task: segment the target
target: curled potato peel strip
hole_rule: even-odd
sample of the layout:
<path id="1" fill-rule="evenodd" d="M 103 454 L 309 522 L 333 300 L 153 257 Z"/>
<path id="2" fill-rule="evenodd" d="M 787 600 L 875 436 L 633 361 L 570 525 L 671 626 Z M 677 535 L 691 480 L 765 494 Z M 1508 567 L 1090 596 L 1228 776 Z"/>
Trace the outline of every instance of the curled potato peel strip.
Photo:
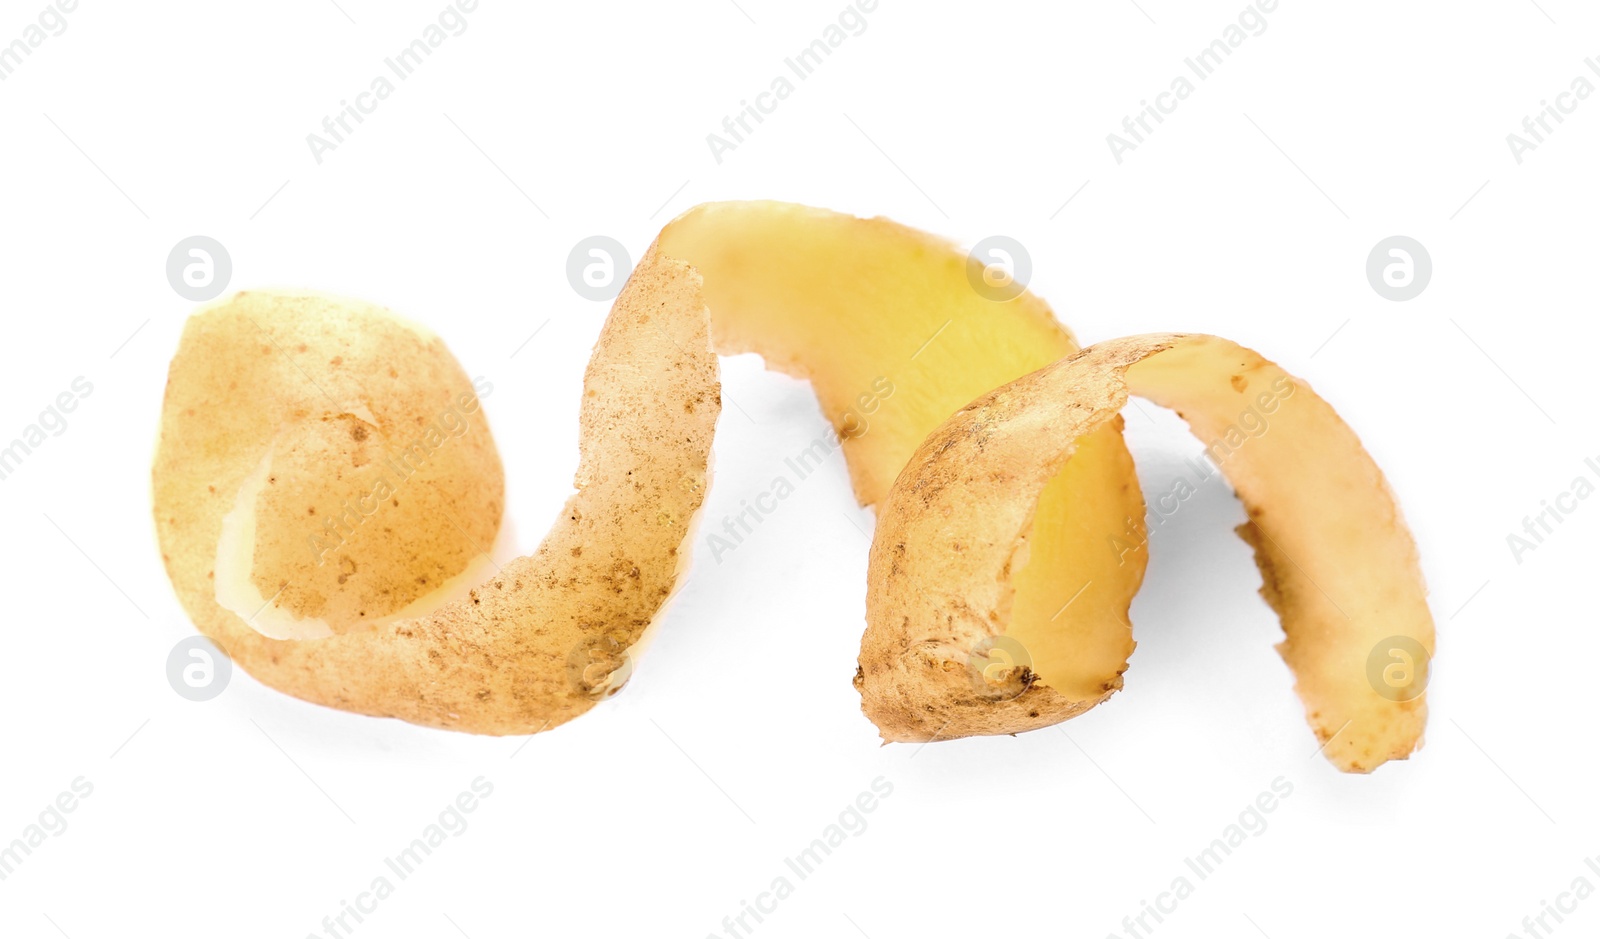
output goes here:
<path id="1" fill-rule="evenodd" d="M 374 308 L 315 296 L 247 293 L 191 319 L 171 371 L 153 480 L 157 528 L 170 577 L 194 622 L 258 680 L 308 701 L 438 727 L 490 734 L 538 733 L 582 714 L 605 693 L 685 575 L 721 400 L 716 354 L 759 353 L 771 368 L 809 380 L 836 427 L 859 501 L 883 507 L 869 574 L 869 618 L 856 685 L 887 740 L 1023 731 L 1081 713 L 1116 690 L 1133 645 L 1126 612 L 1145 570 L 1142 543 L 1112 552 L 1106 539 L 1145 513 L 1130 459 L 1121 441 L 1116 384 L 1066 380 L 1140 337 L 1084 352 L 1037 297 L 991 298 L 971 286 L 982 267 L 948 242 L 894 224 L 769 202 L 700 206 L 671 223 L 641 260 L 606 320 L 585 375 L 576 488 L 540 547 L 456 598 L 497 528 L 503 499 L 500 463 L 470 383 L 438 338 Z M 1319 734 L 1349 713 L 1356 722 L 1327 748 L 1342 767 L 1341 737 L 1393 757 L 1409 752 L 1423 723 L 1421 703 L 1348 708 L 1350 642 L 1366 639 L 1372 624 L 1334 632 L 1324 644 L 1305 637 L 1329 624 L 1288 561 L 1321 558 L 1287 533 L 1294 546 L 1256 550 L 1289 636 L 1283 648 Z M 304 551 L 304 529 L 369 482 L 421 426 L 440 426 L 391 498 L 357 500 L 381 508 L 322 553 Z M 1013 635 L 1029 652 L 1030 666 L 1002 671 L 997 690 L 969 681 L 972 653 L 997 635 Z M 1377 585 L 1396 597 L 1351 593 L 1345 603 L 1399 601 L 1411 618 L 1385 634 L 1423 634 L 1422 583 L 1397 576 Z M 1355 512 L 1388 505 L 1386 537 L 1415 571 L 1414 549 L 1373 466 L 1382 497 L 1349 504 Z M 1281 488 L 1228 466 L 1231 481 L 1271 519 Z M 1144 368 L 1156 400 L 1201 410 L 1213 402 L 1186 399 L 1183 375 L 1158 388 L 1161 368 Z M 1313 429 L 1337 428 L 1336 456 L 1371 461 L 1329 408 Z M 956 493 L 952 475 L 973 481 L 965 503 L 930 502 L 932 485 Z M 991 412 L 980 434 L 969 421 L 983 400 L 1030 403 Z M 1152 364 L 1205 341 L 1167 337 Z M 1238 463 L 1271 478 L 1280 461 L 1263 457 Z M 1021 440 L 1032 426 L 1038 447 L 994 448 L 989 441 Z M 1373 585 L 1334 579 L 1334 594 Z"/>
<path id="2" fill-rule="evenodd" d="M 1076 439 L 1112 422 L 1132 392 L 1177 411 L 1204 442 L 1243 503 L 1250 519 L 1237 531 L 1253 548 L 1264 579 L 1263 595 L 1278 613 L 1287 637 L 1277 648 L 1293 672 L 1307 715 L 1328 759 L 1342 770 L 1367 772 L 1390 759 L 1406 757 L 1421 740 L 1427 713 L 1423 694 L 1381 694 L 1368 673 L 1373 654 L 1384 655 L 1395 636 L 1424 650 L 1416 666 L 1426 668 L 1435 636 L 1414 546 L 1384 477 L 1342 419 L 1306 385 L 1250 350 L 1215 336 L 1173 334 L 1128 337 L 1101 343 L 984 395 L 952 416 L 919 447 L 882 508 L 870 557 L 866 631 L 857 681 L 866 711 L 889 740 L 913 741 L 1034 729 L 1071 717 L 1097 702 L 1061 693 L 1038 666 L 1004 669 L 993 681 L 974 683 L 965 665 L 972 650 L 1008 633 L 1037 661 L 1071 654 L 1058 630 L 1019 631 L 1012 617 L 1018 568 L 1026 569 L 1038 494 L 1075 459 Z M 1105 551 L 1122 551 L 1126 544 L 1108 540 Z"/>

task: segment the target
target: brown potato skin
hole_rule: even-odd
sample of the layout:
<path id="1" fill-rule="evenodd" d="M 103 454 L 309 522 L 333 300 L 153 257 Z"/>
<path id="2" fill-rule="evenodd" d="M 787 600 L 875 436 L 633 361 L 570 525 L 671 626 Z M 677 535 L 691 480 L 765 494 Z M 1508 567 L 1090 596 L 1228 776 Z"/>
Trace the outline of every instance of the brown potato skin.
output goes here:
<path id="1" fill-rule="evenodd" d="M 277 419 L 318 418 L 334 407 L 310 392 L 279 413 L 252 415 L 265 404 L 245 399 L 205 359 L 219 354 L 274 363 L 244 386 L 271 401 L 306 382 L 237 322 L 225 328 L 214 311 L 191 320 L 169 378 L 153 480 L 158 536 L 169 575 L 195 624 L 257 680 L 297 697 L 336 708 L 482 734 L 526 734 L 557 726 L 594 706 L 594 690 L 621 658 L 576 673 L 568 665 L 575 652 L 628 647 L 641 634 L 679 581 L 680 547 L 703 500 L 710 443 L 720 408 L 716 358 L 708 349 L 698 278 L 683 264 L 658 259 L 653 251 L 642 260 L 604 327 L 587 371 L 580 422 L 582 446 L 574 494 L 535 554 L 514 560 L 469 596 L 420 617 L 322 639 L 282 641 L 266 638 L 216 603 L 211 577 L 221 522 L 244 475 L 254 467 Z M 267 328 L 289 330 L 316 347 L 307 356 L 350 355 L 351 344 L 381 328 L 380 318 L 318 299 L 243 296 L 236 299 L 258 318 L 279 311 Z M 379 350 L 372 360 L 388 367 L 392 350 Z M 309 326 L 332 321 L 346 330 Z"/>
<path id="2" fill-rule="evenodd" d="M 1369 772 L 1420 747 L 1427 714 L 1425 692 L 1401 701 L 1381 696 L 1368 675 L 1370 658 L 1389 636 L 1407 637 L 1433 656 L 1434 628 L 1414 542 L 1382 473 L 1335 411 L 1305 385 L 1252 351 L 1210 335 L 1159 334 L 1106 341 L 980 397 L 928 436 L 895 484 L 882 510 L 869 562 L 867 620 L 856 683 L 864 711 L 888 741 L 916 741 L 1030 730 L 1070 718 L 1099 702 L 1068 702 L 1019 668 L 1006 684 L 979 686 L 968 672 L 968 652 L 987 637 L 1003 636 L 1009 620 L 1012 570 L 1025 546 L 1032 513 L 1043 485 L 1072 457 L 1075 438 L 1114 419 L 1132 391 L 1178 411 L 1204 440 L 1216 440 L 1240 403 L 1265 386 L 1281 388 L 1279 430 L 1243 440 L 1221 465 L 1252 520 L 1238 532 L 1254 548 L 1263 579 L 1262 594 L 1279 615 L 1286 635 L 1278 649 L 1288 664 L 1325 758 L 1345 772 Z M 1106 697 L 1120 687 L 1120 674 L 1106 674 Z"/>
<path id="3" fill-rule="evenodd" d="M 870 433 L 841 434 L 843 453 L 862 504 L 876 503 L 925 432 L 973 395 L 1077 348 L 1044 302 L 1026 292 L 1002 302 L 980 296 L 969 285 L 982 266 L 949 241 L 891 223 L 780 203 L 720 203 L 693 209 L 668 226 L 634 271 L 611 311 L 586 371 L 575 494 L 536 553 L 511 562 L 467 598 L 417 616 L 377 626 L 334 624 L 334 637 L 271 640 L 216 602 L 213 580 L 221 518 L 276 433 L 297 421 L 346 421 L 345 406 L 322 402 L 285 357 L 262 354 L 254 329 L 237 320 L 225 331 L 206 313 L 191 323 L 172 366 L 154 475 L 155 509 L 164 559 L 182 602 L 200 628 L 262 682 L 311 702 L 433 726 L 489 734 L 536 733 L 582 714 L 605 692 L 686 571 L 693 523 L 705 497 L 711 440 L 720 406 L 716 352 L 758 352 L 770 367 L 809 379 L 833 421 L 883 375 L 903 389 L 875 408 Z M 264 305 L 283 304 L 284 344 L 307 341 L 311 358 L 324 360 L 370 345 L 365 333 L 383 334 L 382 316 L 358 314 L 355 304 L 255 295 Z M 272 550 L 263 597 L 284 580 L 295 584 L 286 601 L 297 614 L 348 609 L 293 579 L 294 560 Z M 408 532 L 422 570 L 449 569 L 447 552 Z M 1106 497 L 1135 511 L 1139 493 L 1118 480 Z M 315 490 L 317 460 L 302 459 L 294 481 Z M 316 434 L 303 434 L 338 462 L 350 454 Z M 1104 450 L 1127 457 L 1119 436 L 1107 430 Z M 364 367 L 377 371 L 392 353 L 375 349 Z M 232 381 L 247 360 L 255 364 L 243 389 Z M 257 560 L 263 545 L 293 542 L 257 535 Z M 199 338 L 221 332 L 205 350 Z M 793 262 L 803 247 L 810 262 Z"/>
<path id="4" fill-rule="evenodd" d="M 720 397 L 716 351 L 759 351 L 774 367 L 812 379 L 824 404 L 843 402 L 878 369 L 873 346 L 838 376 L 825 369 L 827 346 L 865 304 L 888 302 L 840 277 L 828 302 L 847 312 L 804 334 L 792 310 L 773 323 L 739 315 L 784 298 L 818 304 L 799 281 L 764 297 L 744 250 L 754 241 L 809 238 L 818 258 L 857 237 L 871 239 L 888 271 L 906 278 L 925 260 L 943 281 L 905 306 L 921 311 L 967 276 L 959 250 L 907 228 L 791 206 L 730 204 L 696 209 L 671 226 L 716 274 L 724 317 L 713 318 L 700 270 L 651 246 L 613 306 L 585 372 L 575 493 L 536 552 L 510 562 L 465 597 L 403 620 L 380 620 L 457 574 L 492 542 L 504 502 L 503 473 L 481 408 L 464 434 L 381 521 L 315 567 L 298 545 L 304 504 L 337 501 L 359 474 L 469 382 L 441 340 L 370 306 L 311 294 L 247 293 L 190 320 L 169 376 L 152 487 L 162 559 L 185 607 L 200 629 L 261 682 L 316 704 L 484 735 L 538 733 L 585 713 L 626 674 L 627 658 L 683 579 L 693 526 L 704 500 Z M 878 417 L 882 430 L 842 442 L 860 499 L 882 505 L 868 573 L 867 626 L 854 685 L 886 741 L 920 741 L 1038 729 L 1086 712 L 1120 689 L 1127 658 L 1126 605 L 1143 576 L 1142 546 L 1128 572 L 1083 574 L 1091 554 L 1051 554 L 1048 533 L 1085 545 L 1106 521 L 1035 527 L 1041 492 L 1070 492 L 1090 505 L 1142 506 L 1117 416 L 1131 391 L 1178 410 L 1204 440 L 1218 435 L 1240 396 L 1272 381 L 1294 390 L 1279 432 L 1223 466 L 1252 520 L 1238 532 L 1255 550 L 1265 596 L 1284 622 L 1283 654 L 1326 758 L 1345 771 L 1366 772 L 1419 746 L 1426 720 L 1425 695 L 1391 701 L 1367 685 L 1372 653 L 1393 635 L 1416 641 L 1430 660 L 1435 637 L 1413 542 L 1381 472 L 1327 402 L 1257 354 L 1218 337 L 1161 333 L 1100 343 L 986 392 L 922 437 L 948 403 L 918 412 L 896 397 Z M 1074 348 L 1042 303 L 1024 294 L 1024 303 L 992 310 L 963 296 L 915 330 L 961 340 L 897 374 L 924 401 L 960 400 L 1048 348 Z M 273 469 L 255 503 L 253 587 L 294 616 L 331 616 L 332 637 L 273 640 L 217 602 L 216 563 L 223 520 L 258 467 Z M 1038 665 L 1074 694 L 1061 694 L 1025 664 L 974 681 L 972 652 L 1011 626 L 1021 571 L 1099 579 L 1112 600 L 1064 631 L 1053 616 L 1056 588 L 1025 593 L 1016 621 L 1055 657 Z M 936 356 L 976 355 L 977 371 L 952 378 Z M 1304 447 L 1307 497 L 1284 470 Z M 1061 475 L 1070 466 L 1105 468 L 1098 476 Z M 978 347 L 986 323 L 996 346 Z"/>
<path id="5" fill-rule="evenodd" d="M 956 413 L 924 441 L 898 478 L 880 513 L 869 559 L 867 621 L 855 683 L 865 715 L 877 725 L 885 741 L 916 742 L 978 735 L 1011 734 L 1049 726 L 1084 713 L 1122 688 L 1121 673 L 1107 675 L 1103 695 L 1087 701 L 1069 700 L 1042 683 L 1026 668 L 1014 670 L 1007 681 L 988 687 L 974 681 L 967 664 L 969 651 L 986 638 L 1004 634 L 1013 593 L 1009 580 L 1040 492 L 1073 453 L 1078 436 L 1116 420 L 1127 393 L 1098 372 L 1063 368 L 1059 362 L 991 391 Z M 1131 352 L 1109 358 L 1112 363 L 1132 363 Z"/>

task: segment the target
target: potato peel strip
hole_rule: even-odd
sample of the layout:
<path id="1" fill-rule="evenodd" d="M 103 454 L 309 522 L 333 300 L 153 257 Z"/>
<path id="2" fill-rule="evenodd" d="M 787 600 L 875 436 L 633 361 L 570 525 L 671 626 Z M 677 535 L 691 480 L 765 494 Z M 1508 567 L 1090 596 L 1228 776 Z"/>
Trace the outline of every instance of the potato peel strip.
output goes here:
<path id="1" fill-rule="evenodd" d="M 859 501 L 884 506 L 868 576 L 868 625 L 857 679 L 866 712 L 892 741 L 1029 730 L 1081 714 L 1117 690 L 1133 644 L 1126 610 L 1144 575 L 1144 546 L 1105 547 L 1144 508 L 1116 412 L 1129 387 L 1175 406 L 1203 411 L 1216 402 L 1192 396 L 1187 372 L 1154 365 L 1205 346 L 1199 338 L 1124 339 L 1083 354 L 1046 305 L 1030 294 L 995 299 L 971 286 L 981 267 L 950 243 L 894 224 L 772 202 L 702 205 L 671 223 L 641 260 L 607 318 L 585 374 L 575 492 L 534 554 L 508 562 L 464 596 L 446 597 L 493 540 L 502 503 L 500 467 L 484 418 L 453 392 L 469 383 L 436 336 L 394 324 L 384 311 L 320 297 L 249 293 L 192 318 L 171 368 L 153 482 L 157 528 L 170 577 L 193 621 L 257 679 L 288 694 L 342 709 L 481 734 L 532 734 L 570 721 L 618 686 L 634 649 L 685 577 L 721 402 L 716 354 L 756 352 L 773 368 L 809 380 L 838 434 Z M 1285 497 L 1275 465 L 1245 450 L 1225 469 L 1266 535 L 1257 554 L 1289 637 L 1282 648 L 1331 760 L 1346 769 L 1410 752 L 1425 714 L 1420 697 L 1388 707 L 1351 708 L 1351 649 L 1375 628 L 1366 602 L 1405 605 L 1403 622 L 1383 635 L 1414 635 L 1433 648 L 1419 581 L 1347 582 L 1322 568 L 1303 536 L 1271 525 Z M 459 399 L 459 439 L 427 443 L 419 472 L 390 500 L 364 497 L 350 533 L 326 554 L 301 550 L 304 520 L 337 502 L 432 412 Z M 1365 462 L 1382 495 L 1348 503 L 1356 512 L 1388 506 L 1390 553 L 1415 573 L 1414 550 L 1376 468 Z M 1360 623 L 1311 639 L 1331 622 L 1306 586 L 1314 580 L 1343 598 Z M 1326 405 L 1310 427 L 1343 431 L 1330 451 L 1345 461 L 1361 447 Z M 262 618 L 217 603 L 225 585 L 230 597 L 268 597 Z M 1013 639 L 1023 657 L 984 659 L 997 636 Z M 221 538 L 230 511 L 233 531 L 255 532 L 254 551 Z M 930 501 L 960 477 L 970 489 L 960 501 Z M 271 464 L 249 517 L 250 478 Z M 229 551 L 228 585 L 217 582 L 219 544 Z M 1341 532 L 1336 557 L 1361 542 L 1359 531 Z"/>
<path id="2" fill-rule="evenodd" d="M 1012 571 L 1026 547 L 1038 492 L 1074 458 L 1075 439 L 1112 420 L 1132 392 L 1178 411 L 1204 442 L 1222 441 L 1220 465 L 1250 515 L 1240 534 L 1253 547 L 1264 578 L 1263 595 L 1280 615 L 1286 636 L 1278 649 L 1296 677 L 1297 688 L 1325 756 L 1342 771 L 1364 772 L 1411 753 L 1421 740 L 1427 709 L 1418 683 L 1416 694 L 1384 695 L 1370 681 L 1369 662 L 1395 637 L 1418 645 L 1423 669 L 1433 653 L 1434 633 L 1416 552 L 1385 479 L 1343 420 L 1308 387 L 1250 350 L 1209 335 L 1152 335 L 1107 341 L 983 396 L 956 414 L 923 443 L 883 505 L 870 558 L 867 619 L 857 683 L 867 712 L 889 740 L 914 741 L 1034 729 L 1082 709 L 1049 686 L 1049 675 L 1020 667 L 975 685 L 967 669 L 968 650 L 1007 631 Z M 1040 633 L 1017 637 L 1037 659 L 1054 637 Z M 1257 437 L 1234 426 L 1247 413 L 1265 417 Z"/>
<path id="3" fill-rule="evenodd" d="M 574 494 L 535 554 L 511 561 L 467 597 L 422 615 L 315 639 L 273 640 L 218 603 L 212 581 L 222 522 L 240 486 L 278 435 L 339 420 L 352 406 L 317 393 L 318 386 L 336 384 L 318 363 L 351 356 L 352 338 L 385 326 L 325 301 L 248 294 L 192 319 L 172 366 L 154 475 L 156 521 L 169 574 L 196 625 L 261 682 L 313 702 L 432 726 L 492 734 L 527 734 L 559 725 L 589 709 L 678 585 L 704 494 L 711 443 L 720 404 L 716 352 L 759 352 L 770 366 L 811 380 L 826 411 L 837 422 L 856 491 L 864 504 L 876 503 L 926 433 L 975 395 L 1078 350 L 1045 304 L 1028 294 L 1002 301 L 983 298 L 967 284 L 973 261 L 946 241 L 890 223 L 775 203 L 705 205 L 672 222 L 637 266 L 603 328 L 586 372 Z M 1114 427 L 1090 445 L 1116 465 L 1094 477 L 1107 491 L 1083 493 L 1084 513 L 1109 518 L 1143 513 L 1139 493 L 1117 474 L 1127 455 Z M 1142 554 L 1085 604 L 1081 630 L 1126 634 L 1125 625 L 1098 626 L 1090 616 L 1097 603 L 1124 618 L 1143 566 Z M 420 558 L 430 558 L 436 541 L 454 541 L 453 525 L 435 518 L 406 533 Z M 263 598 L 297 579 L 282 574 L 294 564 L 263 550 L 258 539 L 255 564 L 276 574 L 255 586 Z M 876 404 L 864 429 L 848 416 L 879 377 L 897 389 Z M 407 567 L 397 561 L 391 569 L 360 568 L 353 578 L 406 581 Z M 379 347 L 361 359 L 377 381 L 396 350 Z M 345 369 L 346 397 L 373 395 Z M 453 519 L 483 518 L 453 504 Z"/>

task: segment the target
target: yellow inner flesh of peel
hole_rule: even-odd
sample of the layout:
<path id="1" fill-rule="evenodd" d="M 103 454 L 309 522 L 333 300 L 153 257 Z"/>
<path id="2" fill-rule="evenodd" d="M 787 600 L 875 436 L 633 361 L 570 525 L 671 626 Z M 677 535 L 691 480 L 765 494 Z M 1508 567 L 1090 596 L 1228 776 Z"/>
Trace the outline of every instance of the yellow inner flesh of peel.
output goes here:
<path id="1" fill-rule="evenodd" d="M 1408 700 L 1391 701 L 1375 692 L 1368 673 L 1368 658 L 1384 639 L 1398 635 L 1413 638 L 1427 653 L 1414 665 L 1425 670 L 1434 648 L 1434 628 L 1420 583 L 1416 550 L 1382 475 L 1348 426 L 1329 405 L 1274 364 L 1228 341 L 1204 336 L 1134 364 L 1127 372 L 1129 391 L 1181 412 L 1198 438 L 1220 457 L 1227 479 L 1253 517 L 1240 532 L 1266 553 L 1275 574 L 1268 576 L 1268 599 L 1283 618 L 1288 636 L 1278 649 L 1296 676 L 1297 691 L 1331 762 L 1368 771 L 1386 759 L 1404 757 L 1421 736 L 1427 710 L 1420 690 Z"/>
<path id="2" fill-rule="evenodd" d="M 877 503 L 930 431 L 980 394 L 1078 351 L 1077 344 L 1044 302 L 1026 291 L 1009 300 L 990 299 L 973 286 L 984 267 L 941 239 L 881 219 L 865 220 L 775 202 L 701 205 L 670 224 L 658 239 L 661 253 L 690 263 L 703 277 L 715 350 L 722 354 L 759 352 L 770 368 L 807 379 L 842 440 L 859 501 Z M 1114 686 L 1134 646 L 1126 611 L 1142 580 L 1146 559 L 1142 543 L 1119 555 L 1110 538 L 1124 535 L 1128 519 L 1143 519 L 1143 501 L 1117 424 L 1079 439 L 1075 458 L 1046 486 L 1021 556 L 1027 561 L 1011 574 L 1015 593 L 1005 634 L 1023 646 L 1021 661 L 1053 689 L 1076 700 L 1095 701 Z M 961 551 L 960 532 L 952 532 L 951 551 Z"/>
<path id="3" fill-rule="evenodd" d="M 1120 423 L 1079 438 L 1073 459 L 1043 489 L 1027 539 L 1028 551 L 1024 565 L 1012 574 L 1013 608 L 1006 635 L 1020 643 L 1030 658 L 1033 671 L 1051 688 L 1073 700 L 1093 700 L 1114 689 L 1134 647 L 1128 613 L 1129 601 L 1142 582 L 1147 559 L 1143 538 L 1127 534 L 1129 518 L 1142 525 L 1143 505 L 1130 456 L 1120 442 Z"/>

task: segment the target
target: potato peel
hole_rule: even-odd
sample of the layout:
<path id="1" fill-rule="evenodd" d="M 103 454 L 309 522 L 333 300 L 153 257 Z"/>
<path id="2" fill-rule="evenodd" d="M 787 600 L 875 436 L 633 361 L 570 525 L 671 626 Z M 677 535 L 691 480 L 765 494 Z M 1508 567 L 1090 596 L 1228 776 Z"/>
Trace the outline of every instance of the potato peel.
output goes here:
<path id="1" fill-rule="evenodd" d="M 1252 520 L 1239 532 L 1252 546 L 1286 637 L 1280 648 L 1326 756 L 1343 771 L 1367 771 L 1418 746 L 1427 713 L 1420 685 L 1385 694 L 1371 676 L 1397 641 L 1429 665 L 1434 639 L 1414 546 L 1382 475 L 1345 424 L 1303 383 L 1227 339 L 1181 334 L 1132 337 L 1081 350 L 1043 302 L 1025 291 L 998 297 L 975 287 L 985 270 L 953 244 L 902 226 L 777 202 L 702 205 L 669 223 L 633 272 L 606 320 L 585 373 L 575 490 L 537 550 L 482 575 L 503 506 L 503 471 L 472 385 L 438 337 L 372 306 L 313 295 L 247 293 L 191 319 L 171 368 L 153 477 L 156 526 L 168 572 L 190 617 L 240 665 L 268 686 L 325 706 L 479 734 L 536 734 L 582 714 L 625 681 L 643 641 L 686 575 L 722 403 L 716 355 L 756 352 L 773 368 L 810 381 L 837 437 L 860 503 L 882 508 L 867 579 L 867 626 L 854 685 L 886 741 L 920 741 L 1038 729 L 1084 713 L 1119 690 L 1133 644 L 1127 609 L 1145 574 L 1143 538 L 1118 540 L 1145 511 L 1118 413 L 1131 392 L 1178 410 L 1203 441 L 1230 440 L 1221 464 Z M 1229 422 L 1268 389 L 1278 388 L 1268 431 L 1242 435 Z M 394 467 L 395 448 L 416 455 L 403 487 L 372 487 L 373 468 Z M 306 530 L 336 504 L 319 537 Z"/>
<path id="2" fill-rule="evenodd" d="M 773 202 L 701 206 L 671 223 L 637 266 L 607 319 L 586 372 L 575 493 L 534 555 L 511 561 L 468 596 L 419 615 L 361 623 L 308 608 L 335 635 L 319 636 L 314 621 L 274 638 L 243 614 L 244 603 L 219 604 L 213 581 L 224 521 L 273 441 L 317 439 L 331 422 L 350 420 L 351 405 L 318 401 L 286 358 L 263 357 L 253 319 L 284 306 L 270 326 L 285 347 L 306 343 L 306 360 L 331 360 L 364 331 L 391 332 L 382 318 L 336 305 L 251 294 L 192 320 L 172 367 L 155 470 L 155 510 L 168 571 L 192 619 L 250 673 L 270 686 L 316 703 L 433 726 L 489 734 L 533 733 L 571 720 L 612 690 L 687 568 L 689 538 L 704 498 L 712 437 L 721 404 L 715 353 L 758 352 L 772 367 L 810 379 L 835 426 L 858 494 L 865 505 L 879 501 L 917 443 L 955 409 L 983 391 L 1078 349 L 1044 303 L 1026 293 L 1004 300 L 987 299 L 968 288 L 973 262 L 955 245 L 895 224 Z M 306 559 L 280 525 L 257 525 L 253 568 L 274 570 L 260 595 L 282 582 L 292 591 Z M 1140 513 L 1142 503 L 1113 464 L 1073 496 L 1087 515 Z M 445 525 L 394 534 L 418 564 L 436 564 Z M 1144 567 L 1139 562 L 1108 579 L 1098 599 L 1123 615 Z M 382 374 L 391 353 L 369 345 L 350 365 L 357 379 Z M 290 479 L 317 493 L 339 491 L 302 461 Z M 1095 445 L 1107 461 L 1127 460 L 1115 429 L 1106 428 Z M 243 362 L 270 364 L 243 395 L 231 377 Z M 253 413 L 243 434 L 215 412 L 243 407 Z M 896 388 L 864 415 L 863 394 L 873 386 Z M 333 467 L 349 456 L 341 451 L 324 462 Z M 382 567 L 397 579 L 405 565 Z"/>
<path id="3" fill-rule="evenodd" d="M 866 712 L 888 740 L 917 741 L 1035 729 L 1075 715 L 1099 702 L 1061 695 L 1030 669 L 1013 669 L 984 684 L 972 682 L 969 650 L 1008 632 L 1013 573 L 1026 552 L 1039 492 L 1074 456 L 1077 438 L 1113 421 L 1131 392 L 1178 411 L 1201 439 L 1226 452 L 1219 462 L 1249 514 L 1239 533 L 1253 547 L 1264 578 L 1263 594 L 1281 618 L 1285 639 L 1279 646 L 1327 759 L 1343 771 L 1369 772 L 1387 760 L 1407 757 L 1420 743 L 1426 719 L 1425 694 L 1381 694 L 1368 666 L 1397 637 L 1422 649 L 1422 669 L 1433 654 L 1434 630 L 1414 544 L 1381 472 L 1333 409 L 1301 382 L 1251 351 L 1217 337 L 1171 334 L 1106 341 L 980 397 L 932 433 L 912 458 L 882 507 L 869 564 L 868 621 L 857 682 Z M 1264 419 L 1250 434 L 1236 426 L 1248 413 Z M 1107 671 L 1105 698 L 1118 676 Z"/>

